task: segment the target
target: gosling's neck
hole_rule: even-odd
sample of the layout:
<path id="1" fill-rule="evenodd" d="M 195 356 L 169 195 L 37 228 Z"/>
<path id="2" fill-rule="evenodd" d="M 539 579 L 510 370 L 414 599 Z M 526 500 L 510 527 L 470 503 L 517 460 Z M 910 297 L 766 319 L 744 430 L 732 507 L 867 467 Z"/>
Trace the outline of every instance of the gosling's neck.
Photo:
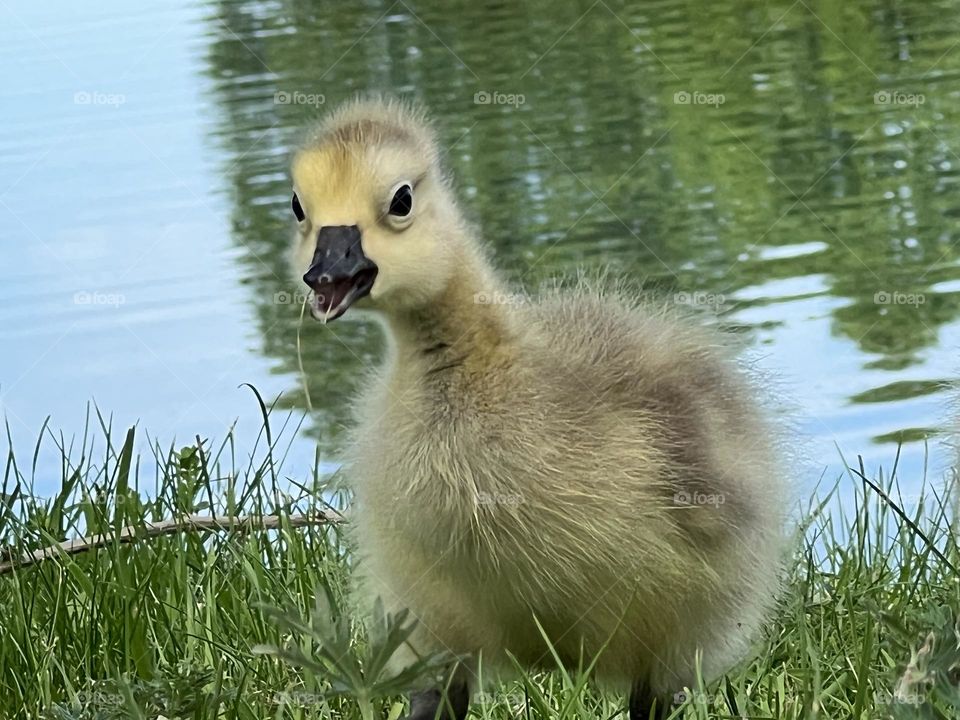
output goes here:
<path id="1" fill-rule="evenodd" d="M 429 377 L 442 377 L 461 369 L 473 374 L 494 367 L 504 358 L 512 335 L 509 305 L 503 301 L 508 297 L 504 286 L 486 260 L 477 253 L 467 253 L 457 265 L 457 270 L 433 302 L 418 308 L 397 310 L 387 313 L 387 323 L 394 347 L 394 360 L 400 371 L 406 371 Z"/>

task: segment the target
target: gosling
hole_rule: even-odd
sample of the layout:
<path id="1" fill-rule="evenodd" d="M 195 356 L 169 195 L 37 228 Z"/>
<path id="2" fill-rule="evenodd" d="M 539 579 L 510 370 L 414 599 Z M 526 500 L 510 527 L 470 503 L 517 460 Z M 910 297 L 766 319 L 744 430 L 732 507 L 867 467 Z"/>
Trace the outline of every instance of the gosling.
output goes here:
<path id="1" fill-rule="evenodd" d="M 386 328 L 389 350 L 384 366 L 365 381 L 346 465 L 356 495 L 352 521 L 365 596 L 380 598 L 389 611 L 407 610 L 419 621 L 408 646 L 393 659 L 397 669 L 436 651 L 462 658 L 442 686 L 414 688 L 408 720 L 463 719 L 481 662 L 484 675 L 517 661 L 533 670 L 560 661 L 572 667 L 594 660 L 596 679 L 629 695 L 630 720 L 664 717 L 677 690 L 694 685 L 698 652 L 708 680 L 743 658 L 774 603 L 780 574 L 783 486 L 774 461 L 773 435 L 749 382 L 715 335 L 654 306 L 582 283 L 535 297 L 514 294 L 501 280 L 461 212 L 439 161 L 437 140 L 422 112 L 397 101 L 365 98 L 343 106 L 312 132 L 292 161 L 293 210 L 299 225 L 292 260 L 311 292 L 310 313 L 327 323 L 353 306 L 375 310 Z"/>

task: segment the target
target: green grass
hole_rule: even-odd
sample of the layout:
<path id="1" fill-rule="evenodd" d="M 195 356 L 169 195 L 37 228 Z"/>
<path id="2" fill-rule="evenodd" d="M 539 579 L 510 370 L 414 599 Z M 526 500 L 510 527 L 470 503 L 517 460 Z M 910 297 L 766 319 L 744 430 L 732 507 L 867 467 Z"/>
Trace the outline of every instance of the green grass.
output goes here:
<path id="1" fill-rule="evenodd" d="M 385 618 L 363 628 L 348 599 L 350 557 L 337 526 L 294 528 L 287 523 L 275 531 L 184 532 L 54 557 L 0 576 L 0 716 L 58 718 L 395 718 L 404 711 L 400 690 L 410 678 L 390 678 L 380 672 L 385 656 L 401 641 L 410 624 L 405 618 Z M 925 486 L 922 498 L 905 506 L 898 498 L 896 478 L 864 479 L 852 471 L 837 484 L 855 488 L 857 502 L 841 508 L 829 491 L 805 509 L 783 603 L 752 658 L 716 682 L 688 689 L 673 718 L 954 718 L 960 716 L 958 632 L 960 561 L 950 489 Z M 266 422 L 255 447 L 238 451 L 231 436 L 218 443 L 198 440 L 185 448 L 162 448 L 153 441 L 151 464 L 134 454 L 139 429 L 117 436 L 98 414 L 84 437 L 71 444 L 44 427 L 32 459 L 7 454 L 0 514 L 0 542 L 12 557 L 62 540 L 195 513 L 294 514 L 320 508 L 338 492 L 329 477 L 289 478 L 282 473 L 284 444 L 298 429 L 293 422 L 274 436 Z M 602 694 L 585 681 L 590 674 L 558 671 L 523 675 L 517 681 L 484 691 L 473 705 L 473 717 L 500 720 L 508 718 L 623 718 L 623 698 Z M 43 444 L 63 457 L 58 492 L 42 498 L 33 494 L 34 483 L 55 480 L 35 477 Z M 140 469 L 148 464 L 158 467 L 147 479 Z M 897 691 L 914 704 L 891 702 Z M 416 673 L 437 672 L 429 660 Z"/>

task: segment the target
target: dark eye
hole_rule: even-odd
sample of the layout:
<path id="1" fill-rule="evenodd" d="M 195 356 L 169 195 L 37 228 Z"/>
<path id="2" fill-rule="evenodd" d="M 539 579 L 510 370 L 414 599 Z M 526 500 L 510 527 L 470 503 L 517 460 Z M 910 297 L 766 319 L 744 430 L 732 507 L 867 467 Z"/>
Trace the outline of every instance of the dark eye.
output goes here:
<path id="1" fill-rule="evenodd" d="M 292 199 L 292 208 L 298 222 L 302 222 L 305 218 L 305 214 L 300 203 L 298 196 L 294 192 Z"/>
<path id="2" fill-rule="evenodd" d="M 409 215 L 412 209 L 412 190 L 410 185 L 404 184 L 397 189 L 390 203 L 389 214 L 398 217 L 405 217 Z"/>

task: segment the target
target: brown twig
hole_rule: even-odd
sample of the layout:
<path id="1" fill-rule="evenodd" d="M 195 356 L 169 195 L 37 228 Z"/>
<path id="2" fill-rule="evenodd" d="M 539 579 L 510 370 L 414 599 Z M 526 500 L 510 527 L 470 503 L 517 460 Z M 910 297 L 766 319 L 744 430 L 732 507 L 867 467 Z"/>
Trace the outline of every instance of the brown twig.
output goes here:
<path id="1" fill-rule="evenodd" d="M 68 540 L 43 548 L 22 554 L 19 558 L 13 558 L 0 562 L 0 575 L 10 572 L 15 568 L 22 568 L 65 553 L 73 554 L 108 545 L 116 541 L 124 543 L 185 531 L 196 532 L 215 532 L 225 530 L 267 530 L 278 529 L 282 526 L 301 527 L 329 524 L 339 524 L 345 521 L 344 516 L 330 508 L 315 513 L 292 515 L 284 517 L 273 515 L 262 516 L 194 515 L 156 522 L 146 522 L 141 525 L 124 527 L 117 533 L 101 534 Z"/>

